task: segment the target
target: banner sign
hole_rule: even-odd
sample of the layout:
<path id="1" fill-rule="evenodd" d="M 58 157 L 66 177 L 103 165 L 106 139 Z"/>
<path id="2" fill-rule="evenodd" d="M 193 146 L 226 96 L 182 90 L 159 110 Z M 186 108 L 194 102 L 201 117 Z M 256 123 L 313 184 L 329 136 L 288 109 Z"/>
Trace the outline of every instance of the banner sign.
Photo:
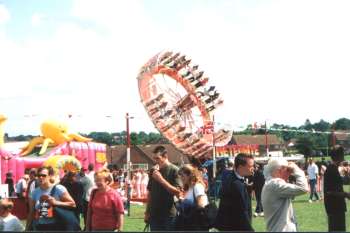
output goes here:
<path id="1" fill-rule="evenodd" d="M 233 156 L 234 156 L 239 153 L 244 153 L 254 155 L 259 155 L 259 146 L 258 144 L 254 144 L 252 145 L 228 145 L 220 147 L 216 147 L 216 153 L 219 155 L 227 154 Z"/>

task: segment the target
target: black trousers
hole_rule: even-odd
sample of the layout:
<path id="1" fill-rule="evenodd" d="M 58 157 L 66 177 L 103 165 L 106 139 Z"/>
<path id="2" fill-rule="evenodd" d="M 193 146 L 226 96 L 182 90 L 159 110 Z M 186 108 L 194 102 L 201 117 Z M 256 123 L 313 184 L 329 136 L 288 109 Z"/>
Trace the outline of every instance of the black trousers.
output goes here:
<path id="1" fill-rule="evenodd" d="M 260 189 L 256 189 L 255 191 L 256 201 L 256 207 L 255 211 L 256 213 L 260 213 L 263 212 L 263 208 L 261 199 L 261 195 L 262 189 L 258 188 Z"/>
<path id="2" fill-rule="evenodd" d="M 329 232 L 336 231 L 341 231 L 345 232 L 346 231 L 345 216 L 345 212 L 339 212 L 341 213 L 329 214 L 328 215 L 328 230 Z"/>
<path id="3" fill-rule="evenodd" d="M 82 213 L 83 213 L 84 223 L 84 231 L 86 227 L 87 218 L 87 215 L 89 202 L 88 202 L 85 200 L 83 200 Z"/>

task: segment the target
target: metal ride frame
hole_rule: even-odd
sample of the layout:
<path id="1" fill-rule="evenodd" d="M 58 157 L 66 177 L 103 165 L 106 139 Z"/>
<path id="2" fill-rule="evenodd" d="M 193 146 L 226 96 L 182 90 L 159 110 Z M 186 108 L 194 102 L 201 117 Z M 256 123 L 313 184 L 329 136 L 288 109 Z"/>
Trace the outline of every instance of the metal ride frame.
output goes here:
<path id="1" fill-rule="evenodd" d="M 198 65 L 192 64 L 190 59 L 183 55 L 169 51 L 165 51 L 157 54 L 148 61 L 141 69 L 137 78 L 141 100 L 150 118 L 155 126 L 163 136 L 169 140 L 176 148 L 186 155 L 198 158 L 206 158 L 215 157 L 213 149 L 215 144 L 226 144 L 231 137 L 232 132 L 222 129 L 214 132 L 213 111 L 223 103 L 219 93 L 215 90 L 215 86 L 208 86 L 208 79 L 200 69 Z"/>

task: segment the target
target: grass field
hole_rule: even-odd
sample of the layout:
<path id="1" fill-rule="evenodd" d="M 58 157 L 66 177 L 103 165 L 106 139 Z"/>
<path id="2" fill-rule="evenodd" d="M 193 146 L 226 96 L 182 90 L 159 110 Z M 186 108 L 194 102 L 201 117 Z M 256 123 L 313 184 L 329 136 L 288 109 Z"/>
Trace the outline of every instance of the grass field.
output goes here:
<path id="1" fill-rule="evenodd" d="M 346 161 L 350 161 L 350 155 L 345 155 L 344 160 Z M 330 156 L 324 156 L 324 157 L 326 161 L 330 161 L 331 160 Z M 315 161 L 321 161 L 322 157 L 314 157 Z"/>
<path id="2" fill-rule="evenodd" d="M 293 203 L 294 210 L 295 210 L 299 228 L 299 231 L 307 232 L 318 231 L 324 232 L 328 230 L 327 222 L 323 201 L 310 203 L 308 201 L 308 195 L 304 195 L 296 198 Z M 144 206 L 133 204 L 131 208 L 130 217 L 125 216 L 124 231 L 143 231 L 145 225 L 143 221 Z M 253 218 L 253 224 L 255 231 L 266 231 L 263 217 Z M 346 214 L 347 228 L 349 231 L 350 227 L 350 218 L 349 214 Z M 345 191 L 349 191 L 350 187 L 345 185 Z M 255 201 L 253 201 L 253 210 L 255 210 Z M 350 207 L 349 201 L 347 202 L 348 210 Z"/>

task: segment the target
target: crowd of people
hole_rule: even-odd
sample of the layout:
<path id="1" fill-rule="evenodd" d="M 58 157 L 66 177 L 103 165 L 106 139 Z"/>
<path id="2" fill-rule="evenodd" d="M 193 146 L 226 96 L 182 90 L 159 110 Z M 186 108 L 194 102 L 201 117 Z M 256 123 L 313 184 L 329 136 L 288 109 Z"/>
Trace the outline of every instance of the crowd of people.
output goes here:
<path id="1" fill-rule="evenodd" d="M 227 168 L 220 172 L 219 205 L 215 223 L 211 226 L 221 231 L 254 231 L 252 224 L 252 217 L 264 217 L 267 231 L 298 231 L 299 228 L 293 207 L 292 200 L 297 196 L 310 192 L 309 203 L 323 199 L 327 216 L 329 231 L 346 231 L 345 217 L 346 207 L 345 198 L 350 198 L 350 193 L 343 191 L 344 182 L 349 176 L 349 168 L 344 161 L 344 151 L 342 147 L 336 145 L 330 153 L 331 161 L 327 163 L 323 160 L 317 164 L 313 159 L 309 159 L 306 165 L 289 162 L 283 158 L 271 158 L 266 165 L 256 164 L 253 156 L 245 154 L 238 154 L 235 159 L 227 164 Z M 159 166 L 153 171 L 148 188 L 150 192 L 147 208 L 145 214 L 145 222 L 149 223 L 151 231 L 186 230 L 206 230 L 208 226 L 200 222 L 199 218 L 183 219 L 190 215 L 190 209 L 204 208 L 208 203 L 207 192 L 203 192 L 207 187 L 205 168 L 201 170 L 192 166 L 186 166 L 179 169 L 178 174 L 180 179 L 174 174 L 176 169 L 168 160 L 165 148 L 161 148 L 155 151 L 155 159 Z M 256 200 L 256 208 L 253 215 L 251 201 L 254 192 Z M 179 208 L 173 200 L 174 196 L 182 202 Z"/>
<path id="2" fill-rule="evenodd" d="M 25 227 L 11 212 L 14 205 L 10 199 L 0 199 L 0 230 L 9 231 L 33 230 L 38 231 L 60 230 L 119 231 L 123 230 L 125 208 L 127 195 L 126 190 L 130 190 L 129 196 L 138 199 L 146 198 L 146 208 L 144 216 L 144 220 L 151 231 L 207 231 L 211 228 L 215 228 L 221 231 L 254 231 L 252 217 L 264 217 L 267 231 L 298 231 L 298 224 L 292 202 L 295 197 L 310 192 L 309 203 L 323 199 L 328 220 L 329 231 L 345 231 L 346 198 L 350 199 L 350 193 L 344 192 L 343 187 L 344 181 L 349 175 L 350 168 L 344 163 L 344 152 L 342 147 L 336 146 L 330 153 L 332 161 L 328 164 L 324 161 L 317 164 L 311 158 L 305 167 L 288 161 L 283 158 L 271 158 L 266 165 L 256 163 L 253 156 L 241 153 L 228 163 L 225 169 L 220 173 L 219 204 L 213 220 L 209 212 L 213 203 L 210 197 L 208 175 L 205 168 L 187 164 L 181 167 L 177 167 L 168 160 L 168 153 L 165 147 L 159 146 L 154 149 L 154 160 L 156 164 L 147 172 L 141 169 L 132 172 L 130 182 L 125 171 L 112 166 L 95 171 L 91 164 L 86 171 L 83 167 L 78 173 L 72 172 L 67 172 L 60 178 L 52 167 L 42 167 L 26 171 L 24 176 L 14 185 L 11 174 L 7 174 L 5 181 L 13 186 L 9 189 L 10 194 L 26 200 L 28 211 Z M 251 201 L 254 196 L 256 200 L 256 207 L 253 214 Z M 84 219 L 83 229 L 80 228 L 80 218 Z"/>
<path id="3" fill-rule="evenodd" d="M 93 165 L 89 165 L 88 170 L 82 168 L 78 173 L 69 171 L 65 173 L 63 177 L 59 177 L 56 171 L 51 167 L 41 167 L 38 169 L 30 169 L 13 187 L 13 193 L 10 192 L 11 196 L 24 199 L 27 205 L 28 213 L 24 227 L 15 215 L 10 214 L 14 205 L 11 199 L 2 199 L 0 203 L 0 229 L 12 231 L 29 230 L 41 231 L 60 230 L 88 230 L 121 231 L 123 226 L 124 206 L 125 199 L 120 194 L 122 185 L 118 181 L 117 172 L 111 172 L 105 168 L 95 172 Z M 13 184 L 11 174 L 7 174 L 7 184 Z M 84 219 L 83 229 L 80 228 L 80 218 Z M 12 190 L 11 185 L 8 190 Z"/>

